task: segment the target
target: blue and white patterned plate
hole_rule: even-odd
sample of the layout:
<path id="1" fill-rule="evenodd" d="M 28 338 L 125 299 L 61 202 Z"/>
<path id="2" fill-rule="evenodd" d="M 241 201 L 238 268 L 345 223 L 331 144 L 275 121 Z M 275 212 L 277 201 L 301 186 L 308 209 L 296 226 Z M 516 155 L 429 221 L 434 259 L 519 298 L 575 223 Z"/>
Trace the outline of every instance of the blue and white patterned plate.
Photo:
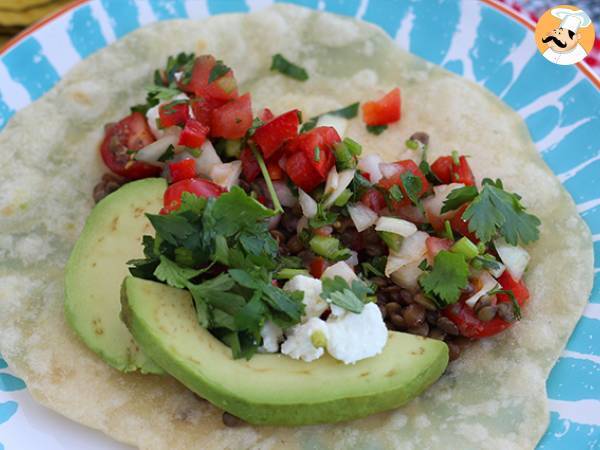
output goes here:
<path id="1" fill-rule="evenodd" d="M 530 23 L 512 16 L 506 9 L 490 0 L 480 3 L 473 0 L 453 1 L 300 0 L 295 2 L 312 8 L 353 16 L 379 25 L 403 47 L 415 54 L 485 86 L 501 98 L 525 119 L 532 137 L 545 160 L 574 198 L 580 213 L 592 230 L 596 257 L 595 284 L 589 303 L 563 354 L 553 369 L 547 383 L 551 414 L 550 427 L 538 446 L 539 450 L 592 449 L 600 447 L 600 92 L 600 81 L 584 66 L 575 67 L 552 65 L 537 52 Z M 272 0 L 79 0 L 12 42 L 0 55 L 0 130 L 13 114 L 50 90 L 73 65 L 131 31 L 152 22 L 177 18 L 200 18 L 221 13 L 255 10 L 269 4 Z M 0 449 L 128 449 L 98 433 L 73 423 L 35 404 L 22 381 L 11 375 L 6 363 L 0 358 Z"/>

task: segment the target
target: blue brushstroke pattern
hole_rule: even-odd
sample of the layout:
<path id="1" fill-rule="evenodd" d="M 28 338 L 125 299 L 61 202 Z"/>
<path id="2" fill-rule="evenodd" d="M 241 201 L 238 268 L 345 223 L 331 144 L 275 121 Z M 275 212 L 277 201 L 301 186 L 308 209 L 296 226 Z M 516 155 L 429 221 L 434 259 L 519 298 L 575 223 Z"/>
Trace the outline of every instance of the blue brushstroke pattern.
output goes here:
<path id="1" fill-rule="evenodd" d="M 107 45 L 106 40 L 102 33 L 100 25 L 96 18 L 93 16 L 91 6 L 87 5 L 75 10 L 68 25 L 67 30 L 74 47 L 81 57 L 84 58 Z"/>
<path id="2" fill-rule="evenodd" d="M 4 359 L 2 358 L 0 358 L 0 369 L 7 368 L 8 366 L 8 365 Z"/>
<path id="3" fill-rule="evenodd" d="M 580 353 L 600 356 L 600 335 L 597 331 L 600 327 L 600 321 L 582 316 L 578 323 L 566 346 L 567 350 L 574 351 Z"/>
<path id="4" fill-rule="evenodd" d="M 551 131 L 555 129 L 560 119 L 560 110 L 554 106 L 547 106 L 542 109 L 528 116 L 525 121 L 531 135 L 532 139 L 536 142 L 541 140 L 548 135 Z"/>
<path id="5" fill-rule="evenodd" d="M 38 98 L 48 91 L 59 81 L 60 77 L 55 69 L 43 54 L 41 46 L 37 40 L 33 37 L 28 37 L 22 41 L 19 45 L 11 49 L 3 58 L 5 64 L 12 79 L 22 85 L 27 91 L 33 100 Z"/>
<path id="6" fill-rule="evenodd" d="M 544 154 L 544 159 L 555 173 L 561 173 L 577 166 L 583 162 L 597 155 L 600 151 L 600 117 L 591 118 L 585 123 L 583 123 L 573 130 L 559 142 L 551 146 Z M 574 191 L 571 193 L 577 193 L 582 198 L 594 198 L 598 197 L 598 192 L 594 195 L 590 196 L 586 193 Z"/>
<path id="7" fill-rule="evenodd" d="M 338 14 L 351 16 L 355 15 L 360 5 L 360 0 L 326 0 L 326 11 Z"/>
<path id="8" fill-rule="evenodd" d="M 564 183 L 565 188 L 570 191 L 576 203 L 582 203 L 600 197 L 600 160 L 597 160 L 579 171 L 575 177 L 571 178 Z M 566 163 L 561 161 L 560 167 L 564 167 Z M 600 128 L 596 128 L 596 134 L 598 135 Z M 590 137 L 593 131 L 589 128 L 590 134 L 589 132 Z M 579 127 L 578 130 L 579 130 L 585 127 Z M 600 119 L 598 122 L 600 127 Z"/>
<path id="9" fill-rule="evenodd" d="M 235 12 L 244 12 L 248 11 L 248 7 L 244 0 L 207 0 L 208 11 L 212 15 Z"/>
<path id="10" fill-rule="evenodd" d="M 555 412 L 551 412 L 550 417 L 550 423 L 547 432 L 542 438 L 538 446 L 538 450 L 563 450 L 567 449 L 578 450 L 593 450 L 597 449 L 600 442 L 600 427 L 580 424 L 569 421 L 564 419 L 560 419 L 559 414 Z"/>
<path id="11" fill-rule="evenodd" d="M 484 81 L 487 88 L 498 94 L 503 91 L 513 78 L 512 64 L 503 62 L 526 37 L 526 31 L 519 23 L 506 21 L 504 17 L 500 16 L 490 9 L 484 8 L 481 12 L 481 20 L 478 27 L 475 43 L 469 54 L 473 64 L 474 75 L 478 81 Z"/>
<path id="12" fill-rule="evenodd" d="M 370 1 L 365 12 L 363 19 L 375 23 L 386 31 L 386 33 L 393 37 L 395 36 L 402 20 L 408 12 L 411 4 L 407 1 L 402 1 L 396 0 L 389 3 L 389 7 L 383 14 L 382 11 L 381 4 L 373 1 Z"/>
<path id="13" fill-rule="evenodd" d="M 188 17 L 185 7 L 185 2 L 182 0 L 148 0 L 151 6 L 154 13 L 158 20 L 163 20 L 179 18 L 184 18 Z"/>
<path id="14" fill-rule="evenodd" d="M 25 389 L 26 386 L 23 380 L 12 375 L 7 373 L 0 373 L 0 391 L 9 392 Z"/>
<path id="15" fill-rule="evenodd" d="M 525 66 L 517 79 L 505 95 L 503 99 L 508 105 L 517 110 L 529 104 L 546 93 L 553 91 L 562 87 L 571 81 L 575 76 L 578 71 L 574 67 L 562 66 L 551 63 L 537 52 L 528 62 Z"/>
<path id="16" fill-rule="evenodd" d="M 549 398 L 558 400 L 575 401 L 589 398 L 591 393 L 598 384 L 600 377 L 600 365 L 588 360 L 565 357 L 561 357 L 555 365 L 547 382 L 547 392 Z"/>
<path id="17" fill-rule="evenodd" d="M 410 51 L 434 63 L 439 64 L 443 61 L 450 46 L 452 37 L 456 30 L 460 14 L 459 9 L 459 3 L 452 1 L 438 1 L 416 2 L 413 7 L 414 19 L 412 29 L 410 35 Z"/>
<path id="18" fill-rule="evenodd" d="M 139 12 L 137 7 L 133 0 L 102 0 L 102 5 L 109 16 L 111 25 L 117 38 L 119 38 L 140 27 L 140 23 L 138 19 Z"/>
<path id="19" fill-rule="evenodd" d="M 5 103 L 0 94 L 0 130 L 5 127 L 7 123 L 10 118 L 14 115 L 15 111 L 13 110 Z"/>
<path id="20" fill-rule="evenodd" d="M 9 402 L 0 403 L 0 424 L 7 422 L 16 412 L 18 408 L 17 402 L 13 401 L 7 401 Z"/>
<path id="21" fill-rule="evenodd" d="M 559 99 L 563 105 L 563 116 L 560 125 L 567 126 L 586 118 L 596 117 L 600 117 L 600 93 L 597 88 L 590 83 L 589 80 L 585 79 L 578 83 Z"/>

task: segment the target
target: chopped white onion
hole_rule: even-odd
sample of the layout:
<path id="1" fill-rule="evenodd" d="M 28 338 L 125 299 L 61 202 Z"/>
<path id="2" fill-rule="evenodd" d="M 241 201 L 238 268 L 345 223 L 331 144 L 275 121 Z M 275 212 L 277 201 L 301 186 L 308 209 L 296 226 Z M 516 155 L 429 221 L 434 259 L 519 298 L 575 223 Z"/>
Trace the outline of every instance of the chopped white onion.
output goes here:
<path id="1" fill-rule="evenodd" d="M 301 189 L 299 189 L 299 203 L 301 207 L 304 217 L 309 218 L 314 217 L 317 213 L 317 202 L 308 194 Z"/>
<path id="2" fill-rule="evenodd" d="M 519 246 L 514 246 L 509 244 L 503 239 L 497 239 L 493 242 L 495 247 L 501 260 L 504 264 L 511 275 L 517 281 L 521 279 L 526 268 L 530 260 L 530 255 L 526 250 Z"/>
<path id="3" fill-rule="evenodd" d="M 286 207 L 293 207 L 298 201 L 286 183 L 281 181 L 274 181 L 273 184 L 274 189 L 279 199 L 281 204 Z"/>
<path id="4" fill-rule="evenodd" d="M 200 149 L 201 153 L 199 157 L 196 158 L 196 171 L 200 174 L 206 176 L 210 176 L 210 173 L 213 167 L 218 164 L 223 164 L 212 144 L 209 140 L 206 140 Z"/>
<path id="5" fill-rule="evenodd" d="M 136 160 L 145 162 L 150 163 L 162 165 L 158 160 L 164 153 L 170 145 L 176 145 L 179 139 L 179 135 L 169 134 L 146 146 L 136 152 L 135 157 Z"/>
<path id="6" fill-rule="evenodd" d="M 340 137 L 344 136 L 348 123 L 347 119 L 342 117 L 328 114 L 320 116 L 317 122 L 316 126 L 319 127 L 326 126 L 334 128 Z"/>
<path id="7" fill-rule="evenodd" d="M 306 216 L 302 216 L 298 221 L 296 229 L 297 234 L 300 235 L 301 232 L 307 227 L 308 223 L 308 219 Z"/>
<path id="8" fill-rule="evenodd" d="M 212 166 L 210 173 L 210 177 L 212 181 L 226 189 L 229 190 L 239 182 L 239 178 L 242 170 L 242 165 L 241 161 L 237 160 L 227 163 L 216 164 Z"/>
<path id="9" fill-rule="evenodd" d="M 359 159 L 358 166 L 357 164 L 358 169 L 369 174 L 370 180 L 373 183 L 378 183 L 382 177 L 382 173 L 380 169 L 380 166 L 383 162 L 382 158 L 378 155 L 374 154 L 371 154 L 366 156 Z"/>
<path id="10" fill-rule="evenodd" d="M 329 172 L 327 178 L 324 190 L 324 195 L 327 195 L 331 193 L 337 188 L 339 181 L 339 176 L 335 166 L 333 166 Z"/>
<path id="11" fill-rule="evenodd" d="M 356 171 L 353 169 L 349 169 L 341 172 L 337 175 L 337 184 L 335 188 L 329 195 L 324 203 L 324 205 L 326 208 L 334 204 L 335 202 L 344 191 L 351 183 L 354 177 Z"/>
<path id="12" fill-rule="evenodd" d="M 358 257 L 358 253 L 354 251 L 350 251 L 351 255 L 347 260 L 343 261 L 351 267 L 354 267 L 358 265 L 359 263 Z"/>
<path id="13" fill-rule="evenodd" d="M 361 232 L 367 229 L 373 225 L 378 220 L 378 215 L 372 210 L 366 206 L 360 203 L 354 205 L 348 206 L 348 211 L 357 231 Z"/>
<path id="14" fill-rule="evenodd" d="M 394 252 L 390 251 L 385 270 L 385 275 L 389 276 L 401 268 L 414 262 L 420 263 L 427 253 L 426 241 L 429 236 L 426 232 L 418 231 L 405 238 L 402 242 L 398 252 Z"/>
<path id="15" fill-rule="evenodd" d="M 414 223 L 401 219 L 393 217 L 380 217 L 376 224 L 375 231 L 384 231 L 389 232 L 400 235 L 400 236 L 407 237 L 413 234 L 417 231 L 417 227 Z"/>
<path id="16" fill-rule="evenodd" d="M 489 292 L 493 290 L 497 285 L 498 287 L 498 283 L 487 271 L 482 271 L 477 278 L 478 278 L 481 288 L 474 294 L 465 301 L 465 302 L 469 307 L 473 308 L 479 299 L 484 296 Z"/>
<path id="17" fill-rule="evenodd" d="M 434 195 L 426 198 L 423 202 L 423 206 L 428 216 L 439 217 L 442 219 L 450 215 L 456 214 L 453 212 L 448 212 L 442 215 L 441 211 L 444 202 L 452 191 L 459 188 L 464 187 L 464 184 L 458 183 L 452 183 L 448 184 L 442 185 L 432 187 Z"/>
<path id="18" fill-rule="evenodd" d="M 339 276 L 345 280 L 349 283 L 358 278 L 353 269 L 345 262 L 341 261 L 326 268 L 321 277 L 321 279 L 332 279 Z"/>
<path id="19" fill-rule="evenodd" d="M 404 265 L 398 269 L 393 272 L 390 276 L 393 282 L 399 286 L 404 288 L 414 293 L 414 292 L 418 291 L 419 287 L 418 280 L 423 272 L 419 267 L 420 261 L 414 261 L 410 263 L 405 265 Z"/>
<path id="20" fill-rule="evenodd" d="M 381 163 L 379 166 L 380 170 L 382 174 L 383 178 L 389 178 L 394 176 L 401 172 L 401 167 L 394 163 Z"/>

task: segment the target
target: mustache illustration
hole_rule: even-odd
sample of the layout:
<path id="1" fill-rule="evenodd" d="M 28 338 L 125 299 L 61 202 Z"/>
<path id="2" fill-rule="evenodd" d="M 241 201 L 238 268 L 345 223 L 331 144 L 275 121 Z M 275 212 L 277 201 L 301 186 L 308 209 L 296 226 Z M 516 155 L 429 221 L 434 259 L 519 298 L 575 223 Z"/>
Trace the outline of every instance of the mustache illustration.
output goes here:
<path id="1" fill-rule="evenodd" d="M 562 42 L 554 36 L 549 36 L 547 37 L 542 39 L 542 42 L 545 43 L 552 41 L 559 47 L 561 48 L 565 48 L 567 44 Z"/>

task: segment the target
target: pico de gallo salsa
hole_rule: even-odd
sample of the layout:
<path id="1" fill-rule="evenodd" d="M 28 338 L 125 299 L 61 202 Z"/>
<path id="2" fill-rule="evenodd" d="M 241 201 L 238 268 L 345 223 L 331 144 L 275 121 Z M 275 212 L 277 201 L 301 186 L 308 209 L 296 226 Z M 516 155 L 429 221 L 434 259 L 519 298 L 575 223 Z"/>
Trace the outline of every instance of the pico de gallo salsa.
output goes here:
<path id="1" fill-rule="evenodd" d="M 233 349 L 235 357 L 249 357 L 255 351 L 280 352 L 307 360 L 315 359 L 318 349 L 326 347 L 328 319 L 350 312 L 358 315 L 370 304 L 376 304 L 380 322 L 390 329 L 446 341 L 452 360 L 468 342 L 498 334 L 517 322 L 530 295 L 523 278 L 530 256 L 523 246 L 538 239 L 540 220 L 526 211 L 519 195 L 506 191 L 501 180 L 477 180 L 466 156 L 452 150 L 428 164 L 429 135 L 419 131 L 397 145 L 401 160 L 384 162 L 377 154 L 362 155 L 362 145 L 345 135 L 346 123 L 359 115 L 359 102 L 306 120 L 298 108 L 275 115 L 269 108 L 253 111 L 251 93 L 240 94 L 233 70 L 212 55 L 180 54 L 169 59 L 165 68 L 157 71 L 144 104 L 134 106 L 129 115 L 107 126 L 99 151 L 109 171 L 93 192 L 97 201 L 126 182 L 142 178 L 164 176 L 169 182 L 160 216 L 150 218 L 158 236 L 144 238 L 146 259 L 131 262 L 132 274 L 190 288 L 204 324 Z M 362 120 L 369 131 L 378 134 L 401 119 L 401 91 L 396 87 L 379 99 L 368 99 L 362 106 Z M 304 352 L 285 331 L 313 321 L 307 338 L 314 348 Z M 273 63 L 272 69 L 301 82 L 310 75 L 300 67 Z M 199 286 L 213 293 L 218 289 L 230 295 L 219 297 L 220 304 L 200 303 Z M 243 229 L 213 211 L 228 207 L 234 219 L 255 221 Z M 182 235 L 183 223 L 197 227 L 198 239 Z M 339 359 L 350 363 L 362 357 L 343 355 Z M 238 230 L 232 234 L 217 234 L 220 227 Z"/>

